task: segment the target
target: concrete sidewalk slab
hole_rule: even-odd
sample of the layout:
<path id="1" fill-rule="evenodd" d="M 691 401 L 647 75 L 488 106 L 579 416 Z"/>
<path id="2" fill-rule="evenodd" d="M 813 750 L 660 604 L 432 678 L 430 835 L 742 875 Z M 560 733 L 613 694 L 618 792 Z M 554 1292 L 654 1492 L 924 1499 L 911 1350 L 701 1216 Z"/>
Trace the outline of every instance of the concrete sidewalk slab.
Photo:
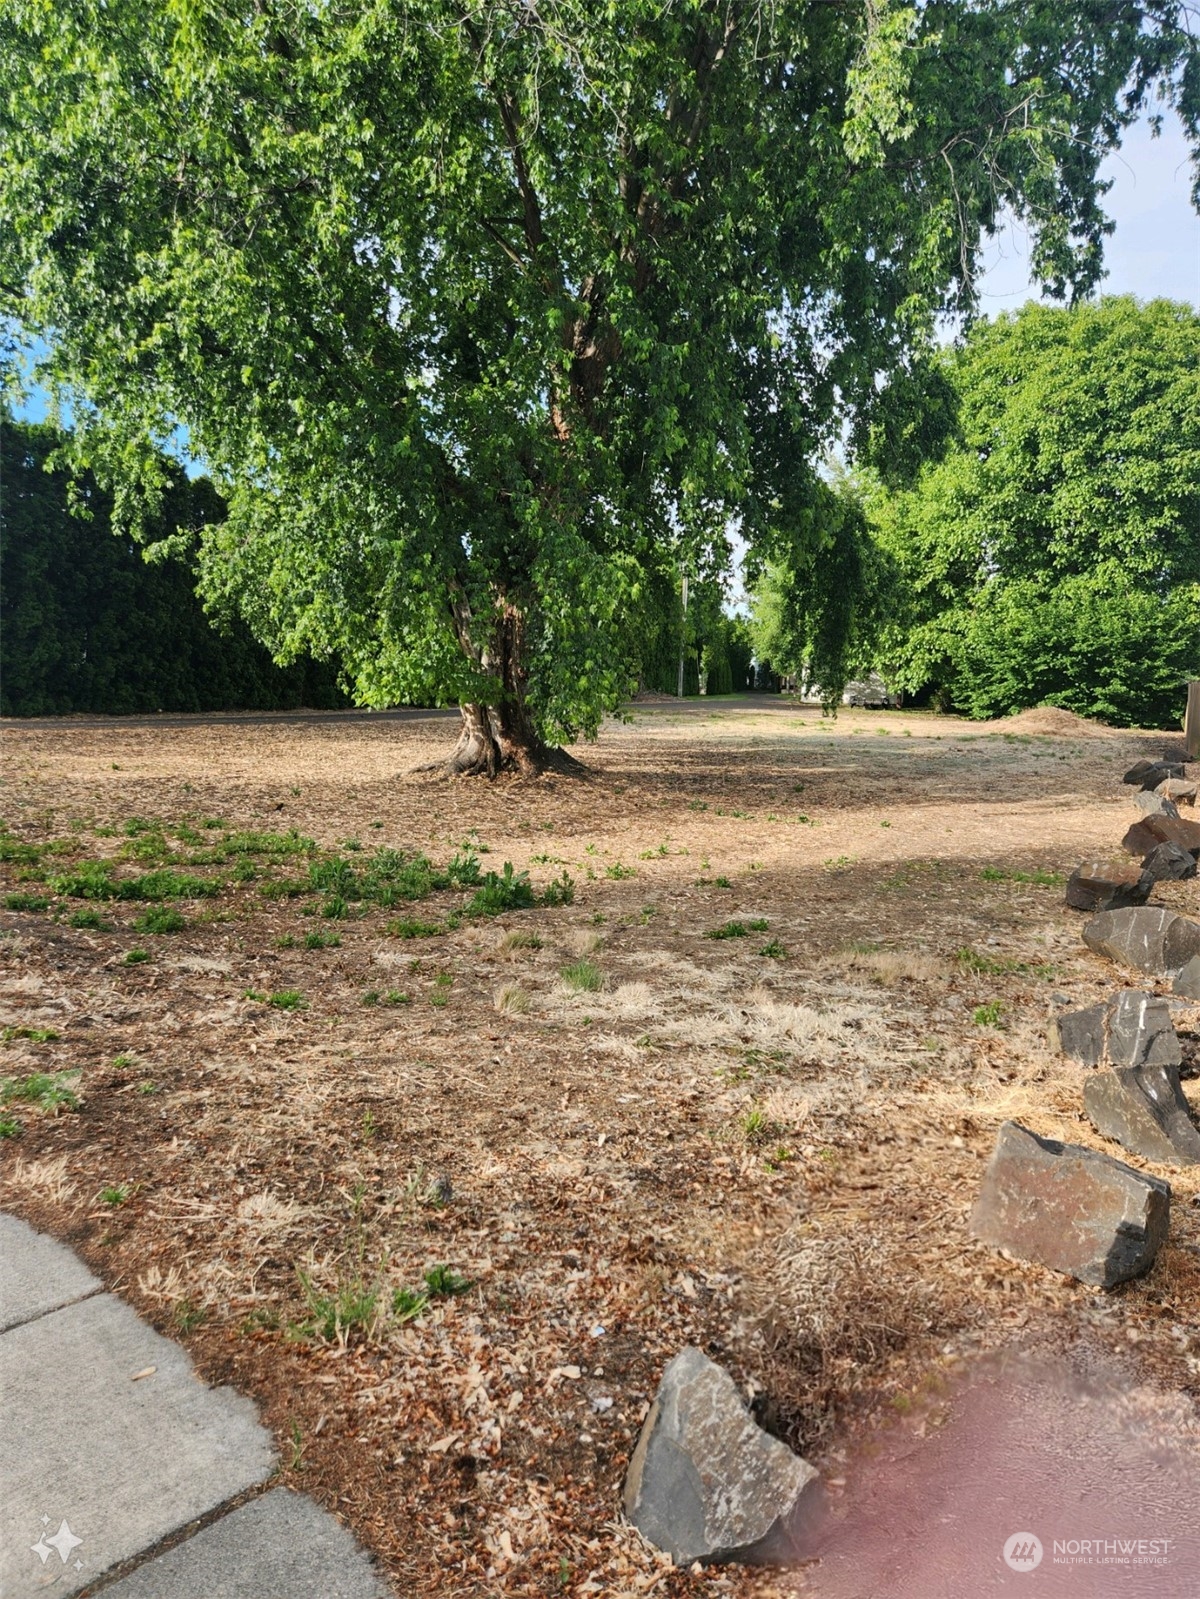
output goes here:
<path id="1" fill-rule="evenodd" d="M 72 1251 L 12 1215 L 0 1214 L 0 1332 L 72 1303 L 100 1290 L 103 1286 Z"/>
<path id="2" fill-rule="evenodd" d="M 388 1599 L 388 1592 L 350 1532 L 309 1498 L 278 1488 L 236 1510 L 102 1592 L 104 1599 Z"/>
<path id="3" fill-rule="evenodd" d="M 3 1426 L 0 1444 L 0 1593 L 7 1599 L 31 1599 L 53 1583 L 55 1594 L 69 1595 L 270 1475 L 275 1462 L 270 1436 L 259 1424 L 253 1403 L 229 1389 L 209 1389 L 198 1379 L 184 1350 L 147 1327 L 129 1307 L 105 1293 L 16 1326 L 0 1336 L 0 1393 L 3 1397 Z"/>

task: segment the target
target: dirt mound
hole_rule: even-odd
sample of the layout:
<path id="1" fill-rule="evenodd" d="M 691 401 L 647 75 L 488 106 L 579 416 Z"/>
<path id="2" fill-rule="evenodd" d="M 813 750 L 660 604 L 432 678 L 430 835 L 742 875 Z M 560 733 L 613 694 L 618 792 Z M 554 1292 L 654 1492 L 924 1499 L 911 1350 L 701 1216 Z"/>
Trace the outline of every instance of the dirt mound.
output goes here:
<path id="1" fill-rule="evenodd" d="M 1080 736 L 1111 737 L 1118 731 L 1098 722 L 1054 706 L 1043 706 L 1024 710 L 1009 717 L 996 719 L 983 725 L 993 731 L 1060 736 Z"/>

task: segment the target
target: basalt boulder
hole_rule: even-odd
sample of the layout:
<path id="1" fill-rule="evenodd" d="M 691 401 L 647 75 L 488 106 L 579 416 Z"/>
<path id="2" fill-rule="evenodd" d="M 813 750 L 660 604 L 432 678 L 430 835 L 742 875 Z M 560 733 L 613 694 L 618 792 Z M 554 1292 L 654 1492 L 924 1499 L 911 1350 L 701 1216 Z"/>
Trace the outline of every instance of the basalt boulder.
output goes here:
<path id="1" fill-rule="evenodd" d="M 1064 903 L 1070 908 L 1086 911 L 1102 911 L 1144 904 L 1151 894 L 1154 878 L 1146 876 L 1140 867 L 1092 860 L 1081 863 L 1071 875 L 1066 886 Z"/>
<path id="2" fill-rule="evenodd" d="M 1168 841 L 1158 845 L 1148 853 L 1141 864 L 1141 878 L 1148 880 L 1151 886 L 1157 881 L 1186 880 L 1197 876 L 1197 859 L 1192 853 L 1173 842 Z"/>
<path id="3" fill-rule="evenodd" d="M 974 1236 L 1021 1259 L 1037 1262 L 1094 1286 L 1109 1287 L 1148 1271 L 1168 1233 L 1171 1186 L 1096 1150 L 1043 1138 L 1012 1121 L 1003 1124 L 969 1223 Z"/>
<path id="4" fill-rule="evenodd" d="M 1172 993 L 1188 999 L 1200 1000 L 1200 953 L 1187 961 L 1176 975 L 1172 987 Z"/>
<path id="5" fill-rule="evenodd" d="M 670 1554 L 677 1564 L 737 1562 L 751 1564 L 787 1564 L 803 1553 L 804 1536 L 820 1510 L 819 1476 L 813 1467 L 755 1424 L 730 1374 L 693 1347 L 683 1349 L 666 1368 L 626 1474 L 623 1501 L 628 1518 L 651 1543 Z"/>
<path id="6" fill-rule="evenodd" d="M 1123 782 L 1141 789 L 1153 790 L 1166 779 L 1183 779 L 1185 775 L 1184 764 L 1174 760 L 1140 760 L 1124 774 Z"/>
<path id="7" fill-rule="evenodd" d="M 1163 908 L 1141 907 L 1102 912 L 1083 925 L 1083 941 L 1095 952 L 1133 969 L 1156 974 L 1175 972 L 1196 955 L 1200 955 L 1200 923 Z"/>
<path id="8" fill-rule="evenodd" d="M 1134 804 L 1143 815 L 1161 815 L 1179 819 L 1180 811 L 1174 802 L 1155 791 L 1141 791 L 1135 797 Z"/>
<path id="9" fill-rule="evenodd" d="M 1149 815 L 1132 824 L 1122 839 L 1122 848 L 1132 855 L 1144 857 L 1160 844 L 1169 842 L 1195 855 L 1200 855 L 1200 822 L 1162 815 Z"/>
<path id="10" fill-rule="evenodd" d="M 1055 1016 L 1051 1025 L 1052 1041 L 1069 1057 L 1087 1066 L 1107 1065 L 1125 1067 L 1149 1065 L 1178 1066 L 1183 1058 L 1167 1000 L 1138 989 L 1124 989 L 1103 1003 Z"/>
<path id="11" fill-rule="evenodd" d="M 1174 777 L 1166 779 L 1156 786 L 1155 792 L 1166 801 L 1176 805 L 1195 806 L 1200 785 L 1195 781 Z"/>
<path id="12" fill-rule="evenodd" d="M 1161 1164 L 1187 1166 L 1200 1165 L 1200 1136 L 1180 1084 L 1178 1069 L 1175 1065 L 1150 1065 L 1097 1072 L 1084 1083 L 1083 1095 L 1086 1111 L 1099 1132 L 1135 1154 Z"/>

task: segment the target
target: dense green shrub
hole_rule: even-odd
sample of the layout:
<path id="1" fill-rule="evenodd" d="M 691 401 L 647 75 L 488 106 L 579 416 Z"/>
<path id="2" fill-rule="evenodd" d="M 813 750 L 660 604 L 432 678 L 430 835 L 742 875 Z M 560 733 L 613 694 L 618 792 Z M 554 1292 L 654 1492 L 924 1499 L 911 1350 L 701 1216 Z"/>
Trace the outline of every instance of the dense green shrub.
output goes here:
<path id="1" fill-rule="evenodd" d="M 1048 590 L 1029 580 L 987 589 L 968 618 L 961 639 L 956 678 L 958 703 L 970 716 L 984 718 L 1004 716 L 1027 706 L 1049 703 L 1114 724 L 1168 727 L 1177 724 L 1184 698 L 1181 686 L 1187 678 L 1200 676 L 1200 584 L 1175 587 L 1165 598 L 1133 587 L 1116 567 L 1106 566 L 1093 573 L 1070 578 Z"/>
<path id="2" fill-rule="evenodd" d="M 881 471 L 865 501 L 877 549 L 894 571 L 877 643 L 877 664 L 893 685 L 979 718 L 1049 702 L 1120 725 L 1178 726 L 1185 699 L 1184 680 L 1200 672 L 1200 313 L 1188 305 L 1116 297 L 1066 310 L 1037 305 L 974 327 L 962 346 L 941 356 L 936 455 L 917 465 L 905 481 Z"/>
<path id="3" fill-rule="evenodd" d="M 280 669 L 240 622 L 219 633 L 207 618 L 195 594 L 193 573 L 183 560 L 147 564 L 138 545 L 109 531 L 110 501 L 86 478 L 79 488 L 82 516 L 71 514 L 66 474 L 44 468 L 59 439 L 50 426 L 17 423 L 0 409 L 0 479 L 3 483 L 0 553 L 0 713 L 19 716 L 250 709 L 326 708 L 347 703 L 337 687 L 335 668 L 308 659 Z M 190 481 L 179 471 L 164 516 L 165 524 L 193 527 L 223 516 L 223 504 L 207 480 Z"/>

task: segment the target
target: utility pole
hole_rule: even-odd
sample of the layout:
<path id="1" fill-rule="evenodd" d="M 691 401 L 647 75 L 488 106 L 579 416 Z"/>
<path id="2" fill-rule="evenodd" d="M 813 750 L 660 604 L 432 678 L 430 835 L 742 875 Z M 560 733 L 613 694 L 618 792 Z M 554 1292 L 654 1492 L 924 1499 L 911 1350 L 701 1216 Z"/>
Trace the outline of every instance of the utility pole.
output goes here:
<path id="1" fill-rule="evenodd" d="M 684 673 L 686 638 L 686 625 L 689 591 L 689 580 L 685 570 L 681 575 L 682 595 L 682 618 L 681 641 L 678 671 L 678 696 L 681 700 L 684 696 Z"/>

